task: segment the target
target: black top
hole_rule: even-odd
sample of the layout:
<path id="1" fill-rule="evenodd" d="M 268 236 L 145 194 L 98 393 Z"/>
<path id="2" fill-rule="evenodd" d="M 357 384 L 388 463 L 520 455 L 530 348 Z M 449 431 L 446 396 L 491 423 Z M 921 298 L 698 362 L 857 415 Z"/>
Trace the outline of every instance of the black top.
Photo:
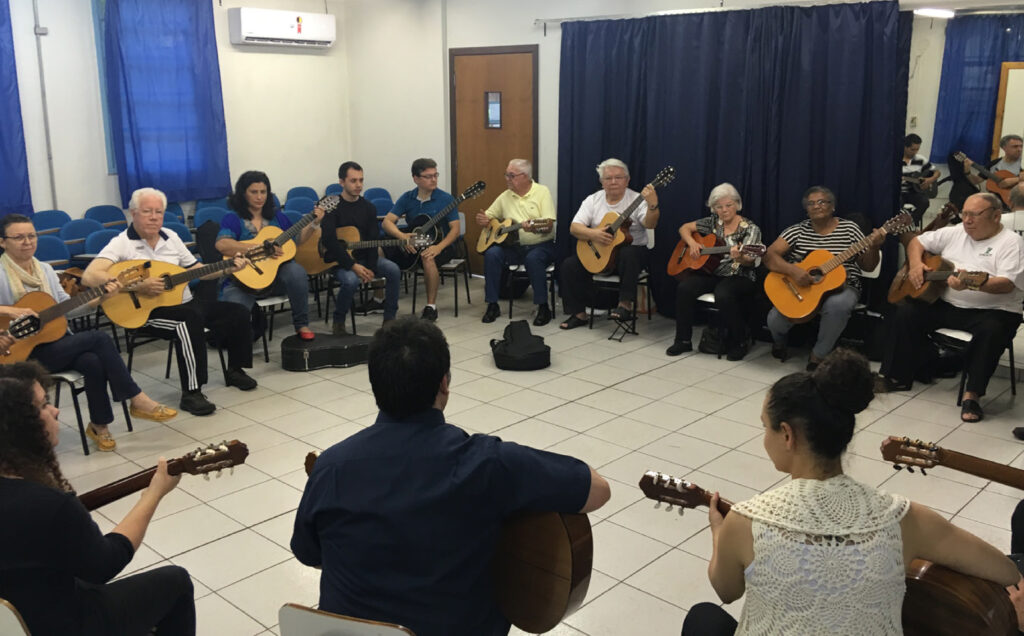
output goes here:
<path id="1" fill-rule="evenodd" d="M 322 567 L 320 583 L 320 610 L 397 623 L 412 629 L 419 636 L 488 636 L 508 633 L 509 625 L 495 604 L 490 566 L 502 522 L 518 510 L 576 512 L 584 506 L 590 489 L 590 468 L 577 459 L 510 443 L 488 435 L 472 435 L 444 421 L 443 412 L 431 409 L 402 421 L 381 413 L 375 424 L 326 450 L 317 461 L 297 511 L 291 548 L 301 563 Z"/>
<path id="2" fill-rule="evenodd" d="M 32 634 L 78 634 L 83 610 L 82 601 L 78 594 L 76 580 L 102 585 L 115 577 L 132 559 L 135 551 L 127 537 L 113 532 L 104 536 L 75 495 L 61 492 L 34 482 L 20 479 L 0 478 L 0 567 L 0 597 L 9 600 L 23 617 Z"/>
<path id="3" fill-rule="evenodd" d="M 337 262 L 341 268 L 350 270 L 353 266 L 357 262 L 372 270 L 376 268 L 378 252 L 377 248 L 366 248 L 353 251 L 355 259 L 345 250 L 341 249 L 341 245 L 336 236 L 336 228 L 352 225 L 359 230 L 360 240 L 374 240 L 380 238 L 379 225 L 376 214 L 376 207 L 364 198 L 360 197 L 356 202 L 350 202 L 341 197 L 339 205 L 330 214 L 326 214 L 321 222 L 322 234 L 321 242 L 324 249 L 324 262 Z"/>

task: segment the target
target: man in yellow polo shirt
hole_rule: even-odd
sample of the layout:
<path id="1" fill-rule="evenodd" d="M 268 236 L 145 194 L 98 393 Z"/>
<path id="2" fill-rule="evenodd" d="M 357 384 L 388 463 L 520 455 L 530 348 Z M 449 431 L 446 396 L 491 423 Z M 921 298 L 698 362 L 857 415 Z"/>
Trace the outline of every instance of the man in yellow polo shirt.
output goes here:
<path id="1" fill-rule="evenodd" d="M 532 164 L 524 159 L 512 159 L 507 166 L 505 177 L 508 189 L 500 195 L 487 210 L 476 215 L 477 223 L 483 227 L 488 225 L 492 219 L 501 221 L 509 219 L 514 223 L 524 223 L 518 231 L 518 242 L 513 234 L 502 243 L 493 245 L 485 251 L 485 299 L 488 305 L 481 322 L 492 323 L 501 313 L 498 302 L 502 273 L 510 264 L 524 264 L 533 292 L 534 302 L 537 306 L 534 326 L 541 326 L 550 322 L 552 314 L 547 301 L 546 269 L 555 259 L 554 235 L 555 208 L 548 187 L 532 181 Z"/>

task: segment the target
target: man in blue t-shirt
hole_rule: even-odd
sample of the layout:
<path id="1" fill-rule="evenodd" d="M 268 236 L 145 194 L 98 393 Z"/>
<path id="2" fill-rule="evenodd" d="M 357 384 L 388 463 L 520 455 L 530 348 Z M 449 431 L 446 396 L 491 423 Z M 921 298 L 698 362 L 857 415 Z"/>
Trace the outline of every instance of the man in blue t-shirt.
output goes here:
<path id="1" fill-rule="evenodd" d="M 391 322 L 378 331 L 369 347 L 369 379 L 380 411 L 376 423 L 327 449 L 317 460 L 296 514 L 291 550 L 303 564 L 321 567 L 319 608 L 330 612 L 405 625 L 420 636 L 490 636 L 508 633 L 509 624 L 496 605 L 491 564 L 501 527 L 507 518 L 524 511 L 590 512 L 602 506 L 611 495 L 607 481 L 581 460 L 504 441 L 491 435 L 470 434 L 446 422 L 443 413 L 451 386 L 450 353 L 442 332 L 431 322 L 408 317 Z"/>
<path id="2" fill-rule="evenodd" d="M 383 230 L 395 238 L 408 239 L 412 236 L 398 228 L 397 221 L 404 215 L 410 229 L 428 222 L 434 216 L 454 202 L 454 197 L 438 188 L 439 174 L 435 160 L 421 157 L 413 162 L 411 171 L 413 180 L 417 187 L 402 194 L 382 222 Z M 436 230 L 441 239 L 418 254 L 425 277 L 427 304 L 420 317 L 432 321 L 437 319 L 436 299 L 440 281 L 438 267 L 448 262 L 454 255 L 453 243 L 460 237 L 460 222 L 457 208 L 453 206 L 445 216 L 436 222 Z M 415 264 L 416 248 L 409 244 L 404 251 L 411 256 L 404 261 L 394 252 L 389 253 L 389 258 L 397 262 L 402 269 L 407 269 Z"/>

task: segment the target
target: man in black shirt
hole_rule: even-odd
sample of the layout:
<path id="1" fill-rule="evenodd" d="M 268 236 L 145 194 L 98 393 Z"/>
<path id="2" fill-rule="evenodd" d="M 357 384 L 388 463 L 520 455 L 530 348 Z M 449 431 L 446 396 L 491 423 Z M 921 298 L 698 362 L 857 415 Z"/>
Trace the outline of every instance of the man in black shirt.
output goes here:
<path id="1" fill-rule="evenodd" d="M 369 283 L 376 277 L 384 277 L 385 283 L 384 323 L 393 320 L 397 314 L 401 272 L 396 264 L 380 255 L 377 247 L 357 249 L 350 253 L 336 236 L 337 228 L 349 227 L 358 231 L 358 237 L 351 240 L 367 241 L 380 239 L 380 235 L 375 206 L 362 197 L 364 174 L 360 165 L 353 161 L 347 161 L 339 166 L 339 182 L 342 186 L 341 201 L 335 210 L 325 216 L 321 223 L 324 261 L 338 263 L 335 274 L 340 286 L 335 305 L 333 327 L 334 336 L 346 334 L 345 320 L 352 303 L 353 296 L 361 283 Z"/>

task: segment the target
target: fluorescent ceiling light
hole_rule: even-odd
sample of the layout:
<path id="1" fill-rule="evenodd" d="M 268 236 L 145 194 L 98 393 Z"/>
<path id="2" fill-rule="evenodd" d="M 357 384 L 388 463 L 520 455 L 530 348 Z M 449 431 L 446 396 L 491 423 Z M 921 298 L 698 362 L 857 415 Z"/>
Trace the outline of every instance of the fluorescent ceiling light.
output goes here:
<path id="1" fill-rule="evenodd" d="M 949 19 L 953 18 L 955 14 L 954 11 L 946 9 L 928 8 L 923 8 L 921 9 L 915 9 L 914 14 L 919 16 L 943 19 Z"/>

